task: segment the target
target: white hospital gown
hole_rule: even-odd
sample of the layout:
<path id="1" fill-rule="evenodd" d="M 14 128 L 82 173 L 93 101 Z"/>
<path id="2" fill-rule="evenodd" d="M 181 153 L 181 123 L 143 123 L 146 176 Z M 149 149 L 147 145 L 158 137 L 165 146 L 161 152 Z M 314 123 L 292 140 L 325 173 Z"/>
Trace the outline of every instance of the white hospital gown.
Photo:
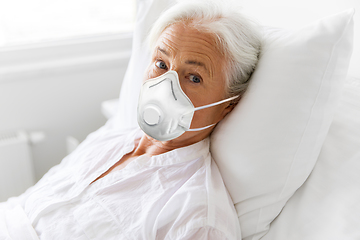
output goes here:
<path id="1" fill-rule="evenodd" d="M 124 169 L 112 172 L 90 185 L 90 183 L 112 166 L 125 154 L 132 151 L 134 147 L 134 140 L 140 137 L 143 133 L 137 130 L 124 134 L 105 129 L 100 129 L 92 134 L 71 154 L 64 159 L 61 164 L 51 169 L 37 184 L 22 195 L 0 204 L 0 239 L 55 239 L 63 240 L 104 239 L 142 239 L 175 239 L 241 239 L 240 228 L 234 207 L 225 187 L 218 169 L 209 152 L 209 138 L 195 144 L 152 157 L 145 155 L 139 157 L 128 164 Z"/>

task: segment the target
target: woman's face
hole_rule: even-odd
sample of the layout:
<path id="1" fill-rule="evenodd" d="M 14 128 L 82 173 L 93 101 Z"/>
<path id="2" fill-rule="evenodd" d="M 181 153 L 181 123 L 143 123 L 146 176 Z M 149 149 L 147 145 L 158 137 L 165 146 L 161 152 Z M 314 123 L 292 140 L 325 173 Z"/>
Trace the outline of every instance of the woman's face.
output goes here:
<path id="1" fill-rule="evenodd" d="M 186 26 L 185 24 L 177 23 L 166 28 L 157 41 L 150 64 L 145 75 L 146 80 L 157 77 L 170 70 L 175 70 L 178 74 L 181 87 L 184 92 L 190 99 L 195 107 L 201 106 L 219 101 L 225 99 L 225 75 L 224 71 L 225 58 L 216 47 L 216 43 L 210 34 L 201 32 L 191 27 Z M 229 102 L 194 112 L 191 128 L 198 128 L 207 126 L 220 121 L 231 109 Z M 189 144 L 199 141 L 207 136 L 211 133 L 212 127 L 203 131 L 187 132 L 172 141 L 184 142 Z"/>

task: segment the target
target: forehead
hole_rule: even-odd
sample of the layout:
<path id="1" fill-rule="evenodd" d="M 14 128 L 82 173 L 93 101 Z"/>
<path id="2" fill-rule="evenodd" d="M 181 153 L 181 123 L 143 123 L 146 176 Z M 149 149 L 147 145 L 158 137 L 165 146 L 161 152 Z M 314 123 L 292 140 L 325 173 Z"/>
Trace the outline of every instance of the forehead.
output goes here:
<path id="1" fill-rule="evenodd" d="M 185 60 L 194 60 L 203 62 L 209 69 L 213 74 L 216 70 L 217 66 L 222 65 L 224 61 L 223 55 L 219 49 L 213 34 L 198 30 L 191 24 L 182 22 L 171 25 L 165 29 L 159 37 L 154 50 L 158 48 L 164 49 L 171 57 L 175 57 L 180 56 Z"/>
<path id="2" fill-rule="evenodd" d="M 162 41 L 167 42 L 165 43 L 177 45 L 176 47 L 180 47 L 184 48 L 191 47 L 197 47 L 201 46 L 201 49 L 211 52 L 216 52 L 216 54 L 222 55 L 220 50 L 218 49 L 218 45 L 215 40 L 215 35 L 208 32 L 202 31 L 197 29 L 193 23 L 189 22 L 181 22 L 170 25 L 166 28 L 161 34 L 158 39 L 157 44 Z"/>

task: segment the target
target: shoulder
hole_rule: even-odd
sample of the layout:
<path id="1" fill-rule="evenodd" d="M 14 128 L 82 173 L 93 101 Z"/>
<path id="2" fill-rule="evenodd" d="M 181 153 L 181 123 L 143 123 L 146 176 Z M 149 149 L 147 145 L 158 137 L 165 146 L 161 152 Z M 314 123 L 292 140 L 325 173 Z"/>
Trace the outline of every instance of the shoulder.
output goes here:
<path id="1" fill-rule="evenodd" d="M 165 205 L 159 215 L 157 223 L 157 236 L 168 236 L 159 239 L 241 239 L 240 227 L 235 209 L 231 199 L 227 191 L 215 162 L 209 153 L 204 160 L 202 165 L 195 174 L 184 183 L 173 195 Z"/>

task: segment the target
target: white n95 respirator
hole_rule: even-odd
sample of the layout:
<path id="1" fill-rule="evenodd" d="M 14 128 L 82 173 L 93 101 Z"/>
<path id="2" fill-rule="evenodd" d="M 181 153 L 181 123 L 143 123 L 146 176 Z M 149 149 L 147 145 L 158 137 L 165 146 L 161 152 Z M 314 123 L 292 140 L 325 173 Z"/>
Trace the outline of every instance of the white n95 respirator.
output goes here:
<path id="1" fill-rule="evenodd" d="M 180 136 L 186 131 L 198 131 L 206 129 L 216 124 L 216 123 L 200 128 L 190 129 L 191 122 L 195 111 L 221 104 L 228 101 L 234 100 L 237 96 L 226 99 L 218 102 L 195 108 L 191 101 L 182 90 L 180 84 L 177 72 L 171 70 L 160 76 L 146 81 L 143 84 L 140 93 L 137 112 L 137 118 L 139 126 L 146 134 L 155 139 L 161 141 L 166 141 L 174 139 Z"/>

